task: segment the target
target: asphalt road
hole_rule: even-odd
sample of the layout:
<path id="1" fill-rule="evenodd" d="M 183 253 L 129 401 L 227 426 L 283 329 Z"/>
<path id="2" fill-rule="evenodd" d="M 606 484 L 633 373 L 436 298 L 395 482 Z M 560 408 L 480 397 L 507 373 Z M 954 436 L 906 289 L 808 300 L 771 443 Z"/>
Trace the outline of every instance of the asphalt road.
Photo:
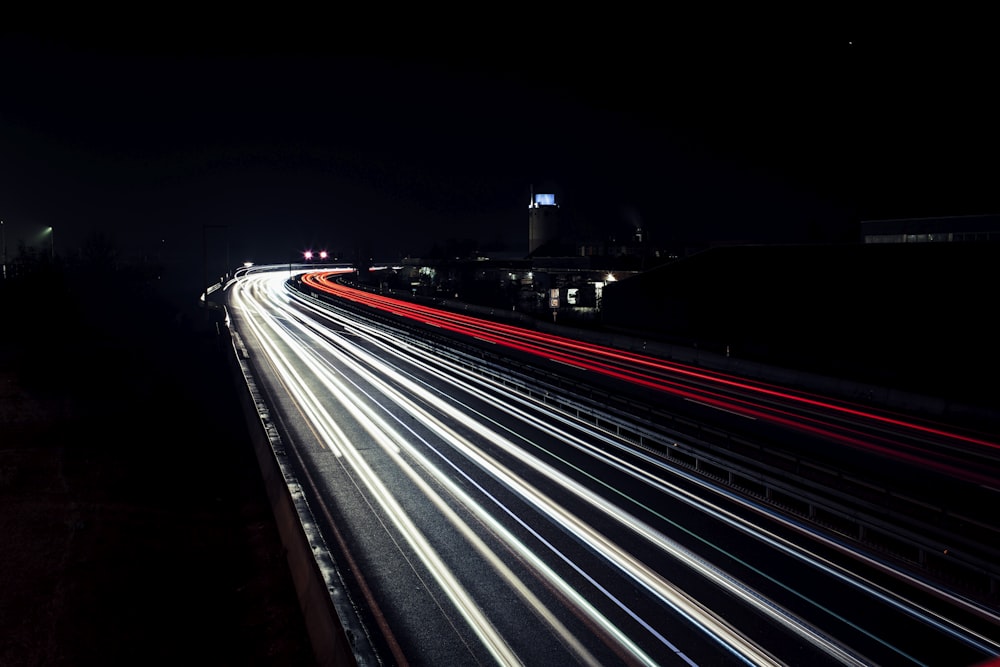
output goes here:
<path id="1" fill-rule="evenodd" d="M 947 664 L 972 664 L 997 653 L 997 617 L 913 586 L 765 508 L 691 476 L 605 432 L 484 379 L 413 339 L 295 297 L 282 286 L 288 272 L 245 278 L 229 292 L 235 327 L 245 341 L 325 530 L 334 558 L 349 575 L 361 615 L 384 659 L 396 664 L 548 663 L 619 664 L 933 664 L 948 655 Z"/>

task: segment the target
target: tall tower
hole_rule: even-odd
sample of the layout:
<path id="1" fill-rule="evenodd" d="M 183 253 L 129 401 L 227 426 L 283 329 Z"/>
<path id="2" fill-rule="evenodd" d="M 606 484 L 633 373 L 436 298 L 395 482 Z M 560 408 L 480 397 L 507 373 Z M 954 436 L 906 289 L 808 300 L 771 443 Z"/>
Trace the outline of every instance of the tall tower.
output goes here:
<path id="1" fill-rule="evenodd" d="M 533 254 L 541 247 L 558 239 L 559 235 L 558 205 L 556 203 L 554 194 L 534 194 L 532 188 L 532 195 L 529 204 L 529 242 L 528 255 Z"/>

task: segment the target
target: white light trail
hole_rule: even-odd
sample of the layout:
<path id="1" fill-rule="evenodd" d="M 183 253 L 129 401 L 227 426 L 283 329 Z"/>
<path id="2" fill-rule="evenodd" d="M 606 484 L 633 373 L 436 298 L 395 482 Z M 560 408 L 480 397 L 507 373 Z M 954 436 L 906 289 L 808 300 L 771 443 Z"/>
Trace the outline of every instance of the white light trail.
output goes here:
<path id="1" fill-rule="evenodd" d="M 363 456 L 336 426 L 336 420 L 313 393 L 296 381 L 298 377 L 284 355 L 273 353 L 276 348 L 272 344 L 268 358 L 276 360 L 275 371 L 284 378 L 283 384 L 294 383 L 302 387 L 296 402 L 304 398 L 306 403 L 317 408 L 311 415 L 326 427 L 323 432 L 333 437 L 333 443 L 407 543 L 468 625 L 499 664 L 518 666 L 521 662 L 472 597 L 423 534 L 416 526 L 388 488 L 371 468 Z M 323 372 L 324 388 L 331 393 L 338 404 L 351 412 L 353 416 L 378 443 L 391 451 L 399 449 L 394 443 L 399 436 L 385 423 L 373 421 L 353 401 L 340 381 L 327 372 Z M 289 336 L 284 328 L 271 323 L 278 320 L 262 316 L 263 320 L 271 325 L 271 330 L 307 362 L 317 360 L 316 356 Z M 254 330 L 262 344 L 267 337 L 261 329 L 255 326 Z"/>
<path id="2" fill-rule="evenodd" d="M 537 459 L 523 454 L 521 449 L 495 432 L 484 428 L 459 410 L 410 380 L 382 361 L 347 341 L 339 341 L 337 346 L 305 327 L 301 334 L 309 339 L 306 349 L 324 348 L 327 353 L 339 355 L 338 360 L 367 381 L 445 442 L 501 481 L 544 514 L 586 543 L 661 600 L 750 664 L 770 664 L 775 662 L 773 657 L 763 651 L 730 625 L 652 570 L 632 557 L 611 541 L 504 467 L 410 398 L 416 396 L 445 416 L 520 457 L 530 465 L 543 466 L 554 481 L 568 488 L 575 485 Z M 393 454 L 402 446 L 421 461 L 422 468 L 435 475 L 441 483 L 450 483 L 438 472 L 434 463 L 406 443 L 406 439 L 394 434 L 391 438 Z M 634 645 L 588 604 L 587 613 L 638 657 L 642 655 Z M 455 489 L 470 509 L 481 517 L 489 515 L 481 506 L 459 489 Z M 369 423 L 378 423 L 378 431 L 384 433 L 392 431 L 383 421 L 368 413 Z M 600 499 L 576 487 L 577 495 L 598 506 Z M 623 522 L 620 508 L 604 506 L 603 511 Z M 316 371 L 323 376 L 328 386 L 340 382 L 326 371 Z M 516 542 L 510 546 L 523 554 L 527 547 Z M 321 365 L 321 356 L 312 353 L 311 364 Z M 680 558 L 691 557 L 680 552 L 675 545 L 674 556 Z M 565 591 L 565 583 L 557 582 L 556 587 Z M 350 357 L 339 351 L 350 347 Z M 702 565 L 702 574 L 707 576 L 711 572 Z M 617 605 L 627 610 L 626 604 L 616 600 Z M 762 609 L 773 610 L 775 605 L 765 605 Z M 642 622 L 656 635 L 651 624 Z M 346 406 L 354 414 L 354 406 Z M 672 650 L 676 649 L 662 638 Z M 363 365 L 354 359 L 363 359 Z"/>
<path id="3" fill-rule="evenodd" d="M 451 364 L 446 360 L 425 358 L 425 366 L 438 377 L 467 392 L 478 395 L 498 408 L 579 449 L 585 449 L 592 455 L 636 477 L 751 536 L 856 588 L 985 653 L 996 654 L 1000 649 L 1000 642 L 956 623 L 923 605 L 902 598 L 884 588 L 761 528 L 659 478 L 654 478 L 647 473 L 578 438 L 565 436 L 567 432 L 551 427 L 552 419 L 587 432 L 616 448 L 624 448 L 621 442 L 591 429 L 590 425 L 554 412 L 551 406 L 544 406 L 546 419 L 533 418 L 524 410 L 514 410 L 510 405 L 511 401 L 537 409 L 529 400 L 513 395 L 502 386 L 491 388 L 505 393 L 505 402 L 496 401 L 487 391 L 474 389 L 470 383 L 474 382 L 483 387 L 491 385 L 489 381 L 471 376 L 456 365 L 448 374 L 440 371 Z M 821 533 L 794 522 L 778 513 L 723 489 L 684 471 L 671 468 L 660 459 L 629 450 L 672 475 L 679 475 L 696 484 L 801 533 L 807 533 L 810 538 L 843 551 L 850 551 L 852 555 L 880 569 L 887 569 L 886 565 L 852 549 L 848 549 Z M 779 580 L 763 572 L 649 508 L 644 508 L 708 545 L 837 618 L 905 657 L 910 658 L 901 649 L 888 644 L 861 626 L 831 611 L 817 601 L 805 597 Z M 989 618 L 994 624 L 1000 624 L 1000 617 L 993 611 L 946 590 L 930 585 L 894 567 L 893 575 L 905 579 L 981 616 Z M 384 351 L 393 353 L 395 347 L 378 342 L 382 337 L 371 331 L 371 340 L 380 344 Z M 614 492 L 634 502 L 620 490 L 608 487 Z M 393 341 L 394 346 L 409 349 L 413 347 Z M 487 416 L 478 413 L 476 420 L 489 420 Z M 594 483 L 607 486 L 601 479 L 593 478 Z"/>
<path id="4" fill-rule="evenodd" d="M 448 424 L 453 422 L 480 441 L 490 443 L 576 499 L 605 516 L 843 664 L 862 665 L 866 660 L 602 495 L 529 451 L 534 448 L 559 461 L 557 453 L 542 449 L 531 440 L 416 379 L 389 361 L 396 356 L 545 434 L 582 451 L 776 549 L 987 652 L 1000 648 L 996 642 L 966 630 L 718 506 L 593 444 L 594 438 L 621 449 L 623 444 L 593 426 L 545 408 L 549 419 L 537 417 L 538 405 L 443 359 L 429 357 L 427 350 L 352 320 L 342 320 L 307 298 L 291 297 L 315 317 L 347 329 L 348 335 L 331 335 L 321 323 L 311 324 L 289 305 L 289 294 L 282 289 L 283 278 L 255 277 L 243 279 L 254 295 L 247 300 L 239 290 L 233 295 L 281 382 L 315 435 L 351 469 L 496 661 L 513 665 L 520 660 L 367 461 L 366 454 L 352 444 L 338 423 L 348 414 L 452 525 L 585 665 L 596 660 L 532 591 L 490 548 L 451 506 L 457 500 L 539 576 L 637 662 L 654 664 L 635 642 L 566 581 L 532 548 L 503 525 L 490 507 L 498 508 L 531 534 L 549 552 L 581 574 L 610 601 L 681 658 L 691 662 L 677 646 L 532 527 L 521 516 L 469 476 L 446 451 L 456 451 L 561 528 L 747 664 L 777 664 L 777 660 L 735 628 L 585 521 Z M 657 517 L 821 609 L 822 605 L 636 500 L 626 492 L 589 475 L 592 482 Z M 713 486 L 711 491 L 789 526 L 788 519 Z M 663 461 L 629 450 L 668 473 L 709 488 L 705 481 L 669 467 Z M 312 381 L 296 369 L 304 365 L 319 382 L 320 391 L 309 390 Z M 353 335 L 379 347 L 379 356 L 353 341 Z M 412 426 L 395 416 L 393 405 L 414 420 Z M 885 646 L 911 661 L 914 657 L 882 641 Z M 453 478 L 459 473 L 478 495 Z M 426 429 L 443 447 L 420 435 Z M 834 613 L 835 617 L 865 633 L 864 629 Z M 560 464 L 588 473 L 562 458 Z M 430 479 L 448 492 L 443 498 Z"/>

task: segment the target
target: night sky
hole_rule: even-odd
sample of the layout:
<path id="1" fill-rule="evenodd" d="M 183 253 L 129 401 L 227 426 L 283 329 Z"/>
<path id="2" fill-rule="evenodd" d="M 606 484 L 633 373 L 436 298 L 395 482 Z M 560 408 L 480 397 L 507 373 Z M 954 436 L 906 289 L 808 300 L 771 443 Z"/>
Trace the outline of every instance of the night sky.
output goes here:
<path id="1" fill-rule="evenodd" d="M 309 24 L 251 33 L 219 24 L 196 31 L 7 30 L 0 37 L 0 209 L 11 254 L 20 239 L 35 244 L 39 230 L 53 226 L 57 253 L 71 255 L 95 230 L 113 239 L 124 256 L 199 257 L 203 233 L 219 236 L 225 224 L 232 261 L 281 262 L 308 246 L 350 256 L 360 250 L 383 260 L 420 255 L 452 238 L 471 238 L 486 248 L 526 251 L 529 192 L 555 191 L 567 222 L 588 237 L 605 238 L 641 225 L 651 243 L 676 249 L 716 242 L 794 243 L 856 241 L 860 219 L 996 213 L 998 137 L 990 45 L 961 35 L 952 39 L 905 39 L 870 31 L 764 36 L 674 29 L 660 32 L 636 16 L 601 33 L 596 17 L 584 32 L 528 19 L 507 20 L 510 38 L 481 41 L 473 34 L 444 43 L 445 29 L 406 42 L 366 41 L 379 31 L 370 24 L 364 39 Z"/>

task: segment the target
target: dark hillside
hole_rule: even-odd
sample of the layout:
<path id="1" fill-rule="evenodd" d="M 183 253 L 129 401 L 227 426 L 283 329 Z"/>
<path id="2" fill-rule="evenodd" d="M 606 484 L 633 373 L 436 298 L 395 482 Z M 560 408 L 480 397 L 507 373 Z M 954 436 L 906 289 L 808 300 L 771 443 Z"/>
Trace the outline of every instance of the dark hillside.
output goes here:
<path id="1" fill-rule="evenodd" d="M 285 559 L 214 328 L 195 307 L 197 293 L 174 290 L 151 273 L 129 268 L 106 272 L 59 265 L 19 266 L 20 274 L 0 286 L 3 325 L 0 329 L 0 566 L 0 665 L 118 664 L 175 664 L 193 661 L 220 664 L 310 664 L 312 656 Z"/>

